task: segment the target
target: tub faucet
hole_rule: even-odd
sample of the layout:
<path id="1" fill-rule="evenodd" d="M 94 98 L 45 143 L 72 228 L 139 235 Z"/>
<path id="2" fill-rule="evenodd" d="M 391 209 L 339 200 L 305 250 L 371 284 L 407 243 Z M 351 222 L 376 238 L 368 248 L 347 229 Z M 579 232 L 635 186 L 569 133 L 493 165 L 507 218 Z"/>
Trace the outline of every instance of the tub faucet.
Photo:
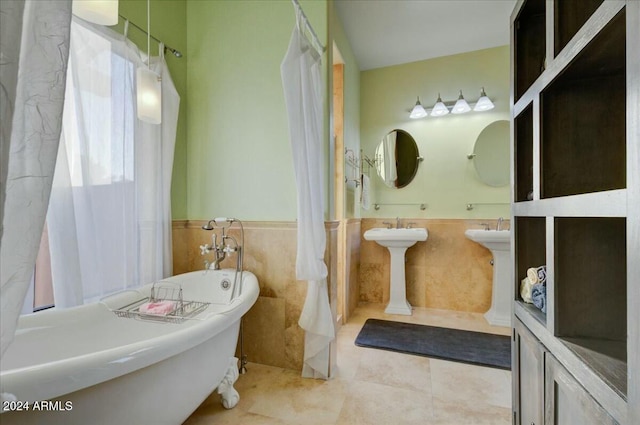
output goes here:
<path id="1" fill-rule="evenodd" d="M 499 231 L 501 230 L 504 219 L 503 217 L 499 217 L 497 221 L 496 228 L 497 231 Z"/>

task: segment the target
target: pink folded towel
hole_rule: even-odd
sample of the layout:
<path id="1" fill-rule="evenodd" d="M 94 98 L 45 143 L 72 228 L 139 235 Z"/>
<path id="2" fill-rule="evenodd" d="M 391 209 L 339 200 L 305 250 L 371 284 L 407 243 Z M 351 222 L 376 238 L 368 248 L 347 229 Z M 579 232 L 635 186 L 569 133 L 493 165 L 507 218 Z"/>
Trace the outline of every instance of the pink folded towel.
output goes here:
<path id="1" fill-rule="evenodd" d="M 139 312 L 147 314 L 160 315 L 164 316 L 174 311 L 176 307 L 176 303 L 173 301 L 168 301 L 164 301 L 154 302 L 149 302 L 142 304 L 139 308 Z"/>

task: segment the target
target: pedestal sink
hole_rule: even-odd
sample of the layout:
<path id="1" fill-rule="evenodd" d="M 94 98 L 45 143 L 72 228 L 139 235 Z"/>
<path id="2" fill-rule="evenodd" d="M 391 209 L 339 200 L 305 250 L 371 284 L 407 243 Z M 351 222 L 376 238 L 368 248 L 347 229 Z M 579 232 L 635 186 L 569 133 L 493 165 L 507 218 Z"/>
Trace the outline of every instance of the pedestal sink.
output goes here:
<path id="1" fill-rule="evenodd" d="M 492 298 L 491 308 L 485 313 L 485 317 L 490 324 L 500 326 L 511 326 L 511 301 L 510 268 L 509 264 L 510 258 L 510 230 L 497 230 L 467 229 L 464 235 L 469 239 L 480 244 L 490 250 L 493 256 L 493 275 Z"/>
<path id="2" fill-rule="evenodd" d="M 426 228 L 375 228 L 367 230 L 364 234 L 364 239 L 377 242 L 380 245 L 389 249 L 391 259 L 390 300 L 384 313 L 393 314 L 411 315 L 411 307 L 406 298 L 405 262 L 404 261 L 406 250 L 417 242 L 426 240 L 428 236 Z"/>

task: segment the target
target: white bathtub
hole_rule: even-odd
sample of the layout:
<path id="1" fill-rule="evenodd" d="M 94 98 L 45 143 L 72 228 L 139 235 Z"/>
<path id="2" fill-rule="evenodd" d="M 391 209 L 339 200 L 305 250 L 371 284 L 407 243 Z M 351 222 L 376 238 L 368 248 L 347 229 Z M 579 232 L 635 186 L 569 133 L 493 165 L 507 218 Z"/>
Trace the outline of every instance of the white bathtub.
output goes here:
<path id="1" fill-rule="evenodd" d="M 165 279 L 182 285 L 184 299 L 213 303 L 193 319 L 178 323 L 162 323 L 118 317 L 111 311 L 149 294 L 151 285 L 116 295 L 102 302 L 59 311 L 47 311 L 25 316 L 20 319 L 14 342 L 9 347 L 1 363 L 0 391 L 15 395 L 17 403 L 3 402 L 5 410 L 0 417 L 1 424 L 104 424 L 111 425 L 180 424 L 217 388 L 229 382 L 229 378 L 221 385 L 228 371 L 232 382 L 238 366 L 229 367 L 234 357 L 239 333 L 240 319 L 256 301 L 259 291 L 257 279 L 252 273 L 244 271 L 241 295 L 230 301 L 233 288 L 225 290 L 220 283 L 226 278 L 233 282 L 234 270 L 192 272 Z"/>

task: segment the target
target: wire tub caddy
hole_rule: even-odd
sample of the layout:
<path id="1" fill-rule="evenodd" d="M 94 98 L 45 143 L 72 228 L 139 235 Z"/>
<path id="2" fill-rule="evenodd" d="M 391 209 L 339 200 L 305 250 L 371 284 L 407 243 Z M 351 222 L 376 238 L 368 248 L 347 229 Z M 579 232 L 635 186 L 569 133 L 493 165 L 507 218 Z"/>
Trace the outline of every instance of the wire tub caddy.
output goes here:
<path id="1" fill-rule="evenodd" d="M 211 304 L 207 302 L 191 301 L 183 300 L 183 294 L 181 285 L 170 282 L 157 282 L 152 285 L 150 296 L 136 301 L 117 309 L 112 310 L 118 317 L 131 318 L 135 319 L 169 323 L 181 323 L 188 319 L 197 319 L 195 316 L 206 309 Z M 167 313 L 155 313 L 140 311 L 141 307 L 153 303 L 162 303 L 173 303 L 173 307 Z"/>

